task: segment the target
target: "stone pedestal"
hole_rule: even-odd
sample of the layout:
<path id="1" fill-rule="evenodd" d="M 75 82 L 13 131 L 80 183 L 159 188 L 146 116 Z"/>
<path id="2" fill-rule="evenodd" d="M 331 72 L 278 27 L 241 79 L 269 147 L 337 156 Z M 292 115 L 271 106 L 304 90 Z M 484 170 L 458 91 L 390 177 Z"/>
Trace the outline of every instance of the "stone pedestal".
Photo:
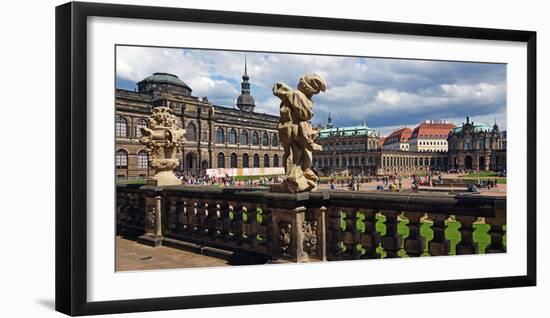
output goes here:
<path id="1" fill-rule="evenodd" d="M 272 209 L 273 244 L 272 248 L 273 252 L 273 259 L 277 260 L 295 262 L 306 262 L 314 260 L 326 260 L 325 231 L 325 208 L 316 209 L 312 211 L 307 211 L 305 207 L 298 207 L 294 209 Z"/>
<path id="2" fill-rule="evenodd" d="M 160 195 L 156 195 L 152 196 L 147 196 L 145 201 L 146 205 L 145 216 L 146 223 L 145 228 L 145 234 L 144 234 L 138 238 L 138 242 L 142 244 L 148 245 L 153 247 L 157 247 L 162 245 L 162 224 L 161 220 L 162 198 Z"/>
<path id="3" fill-rule="evenodd" d="M 163 186 L 180 185 L 182 184 L 181 180 L 176 177 L 174 173 L 170 170 L 171 171 L 161 171 L 155 174 L 154 176 L 149 179 L 147 179 L 147 185 L 154 186 Z"/>

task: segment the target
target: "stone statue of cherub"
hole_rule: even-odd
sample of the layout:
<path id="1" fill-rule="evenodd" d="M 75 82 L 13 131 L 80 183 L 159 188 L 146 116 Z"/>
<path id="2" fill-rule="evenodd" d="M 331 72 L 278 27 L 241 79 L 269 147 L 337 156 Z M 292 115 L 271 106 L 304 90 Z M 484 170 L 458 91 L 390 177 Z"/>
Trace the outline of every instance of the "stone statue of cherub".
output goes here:
<path id="1" fill-rule="evenodd" d="M 322 146 L 318 144 L 314 141 L 319 132 L 312 128 L 311 121 L 313 114 L 313 105 L 312 96 L 326 90 L 326 84 L 322 77 L 316 74 L 312 74 L 304 76 L 300 79 L 296 90 L 291 89 L 289 86 L 283 83 L 276 83 L 273 88 L 273 94 L 281 99 L 280 110 L 280 119 L 278 124 L 279 138 L 284 150 L 283 160 L 285 169 L 285 179 L 281 187 L 275 190 L 281 190 L 294 193 L 299 192 L 310 191 L 315 189 L 318 178 L 311 168 L 312 164 L 312 153 L 317 152 L 322 150 Z"/>

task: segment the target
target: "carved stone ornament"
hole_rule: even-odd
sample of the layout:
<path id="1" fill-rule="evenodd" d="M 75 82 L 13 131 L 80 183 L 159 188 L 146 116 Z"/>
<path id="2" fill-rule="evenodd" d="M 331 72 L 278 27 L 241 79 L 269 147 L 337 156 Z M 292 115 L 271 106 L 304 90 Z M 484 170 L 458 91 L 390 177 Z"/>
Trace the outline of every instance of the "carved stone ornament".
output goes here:
<path id="1" fill-rule="evenodd" d="M 315 190 L 318 178 L 312 168 L 312 153 L 317 152 L 322 150 L 322 146 L 314 142 L 318 132 L 312 128 L 311 121 L 313 114 L 313 105 L 312 96 L 326 90 L 326 83 L 319 75 L 313 74 L 304 76 L 300 80 L 296 90 L 292 89 L 284 83 L 276 83 L 273 88 L 273 94 L 281 99 L 280 108 L 280 119 L 278 125 L 279 138 L 284 151 L 283 160 L 285 171 L 285 177 L 282 184 L 273 186 L 271 191 L 293 193 L 310 191 Z"/>
<path id="2" fill-rule="evenodd" d="M 317 221 L 304 221 L 302 225 L 302 230 L 304 235 L 303 244 L 304 251 L 309 255 L 313 256 L 317 255 L 317 234 L 316 236 Z"/>
<path id="3" fill-rule="evenodd" d="M 141 128 L 141 135 L 140 142 L 146 146 L 149 157 L 149 166 L 157 172 L 150 180 L 149 183 L 159 186 L 181 184 L 181 181 L 174 175 L 174 170 L 179 164 L 179 159 L 176 158 L 176 154 L 180 152 L 181 146 L 185 141 L 184 136 L 185 131 L 178 126 L 176 116 L 173 115 L 172 110 L 168 107 L 155 107 L 149 121 L 151 127 Z"/>
<path id="4" fill-rule="evenodd" d="M 281 248 L 281 254 L 289 256 L 290 252 L 291 238 L 291 234 L 292 226 L 290 222 L 285 221 L 281 221 L 279 224 L 279 230 L 278 237 Z"/>

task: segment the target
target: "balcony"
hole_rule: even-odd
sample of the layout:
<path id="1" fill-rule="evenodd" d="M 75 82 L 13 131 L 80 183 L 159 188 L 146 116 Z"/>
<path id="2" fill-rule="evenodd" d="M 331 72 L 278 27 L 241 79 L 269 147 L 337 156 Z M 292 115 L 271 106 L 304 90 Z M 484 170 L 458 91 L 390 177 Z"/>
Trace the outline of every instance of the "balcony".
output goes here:
<path id="1" fill-rule="evenodd" d="M 213 188 L 178 186 L 161 187 L 122 185 L 117 187 L 117 234 L 139 237 L 139 242 L 155 246 L 159 245 L 192 248 L 199 252 L 205 249 L 213 249 L 230 253 L 243 252 L 261 256 L 270 261 L 296 262 L 453 255 L 492 253 L 506 252 L 506 198 L 472 194 L 422 193 L 383 193 L 330 191 L 295 194 L 275 193 L 257 189 Z"/>

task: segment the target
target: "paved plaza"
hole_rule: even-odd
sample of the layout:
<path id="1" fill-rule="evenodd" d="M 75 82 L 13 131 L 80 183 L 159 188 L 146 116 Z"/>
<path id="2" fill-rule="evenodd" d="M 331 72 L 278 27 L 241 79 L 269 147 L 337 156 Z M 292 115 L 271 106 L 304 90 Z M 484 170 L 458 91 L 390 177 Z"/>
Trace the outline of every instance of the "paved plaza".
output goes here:
<path id="1" fill-rule="evenodd" d="M 485 187 L 478 189 L 481 195 L 506 196 L 506 184 L 498 184 L 498 186 L 488 189 Z M 377 186 L 382 184 L 382 181 L 377 181 L 375 179 L 370 182 L 359 183 L 359 191 L 372 192 L 378 192 L 381 190 L 376 190 Z M 464 191 L 466 188 L 438 187 L 420 186 L 420 191 L 435 191 L 450 192 L 458 190 Z M 343 186 L 341 179 L 335 182 L 335 190 L 340 191 L 348 191 L 347 181 L 345 179 Z M 402 190 L 410 190 L 412 185 L 412 181 L 410 177 L 402 177 Z M 455 179 L 459 176 L 466 176 L 464 175 L 442 173 L 442 179 Z M 318 188 L 320 190 L 330 190 L 330 184 L 320 184 Z M 437 182 L 436 177 L 433 182 Z"/>

